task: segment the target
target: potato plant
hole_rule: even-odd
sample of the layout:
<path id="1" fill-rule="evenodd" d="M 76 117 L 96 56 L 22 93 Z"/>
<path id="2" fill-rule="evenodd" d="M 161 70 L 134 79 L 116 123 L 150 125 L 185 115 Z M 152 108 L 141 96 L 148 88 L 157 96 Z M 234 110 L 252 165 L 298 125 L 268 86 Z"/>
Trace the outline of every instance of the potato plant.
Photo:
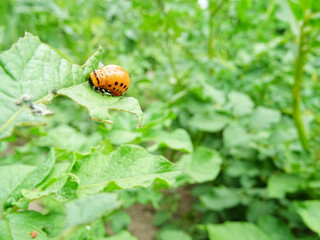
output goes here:
<path id="1" fill-rule="evenodd" d="M 269 1 L 247 0 L 232 1 L 228 0 L 185 1 L 169 0 L 148 1 L 130 0 L 117 1 L 47 0 L 5 0 L 0 3 L 0 234 L 0 240 L 48 239 L 87 240 L 172 240 L 235 240 L 259 239 L 264 240 L 315 240 L 320 238 L 320 109 L 319 86 L 320 64 L 320 6 L 317 0 L 279 0 Z M 124 96 L 118 97 L 101 94 L 93 90 L 88 81 L 90 73 L 100 67 L 101 63 L 121 65 L 130 75 L 130 88 Z"/>

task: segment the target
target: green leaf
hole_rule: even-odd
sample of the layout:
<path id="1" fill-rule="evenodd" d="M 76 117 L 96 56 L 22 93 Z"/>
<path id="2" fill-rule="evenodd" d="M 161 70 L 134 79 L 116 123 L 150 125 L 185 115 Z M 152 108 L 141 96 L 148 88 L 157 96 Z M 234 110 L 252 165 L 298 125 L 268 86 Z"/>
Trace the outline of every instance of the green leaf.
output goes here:
<path id="1" fill-rule="evenodd" d="M 273 129 L 275 130 L 271 132 L 271 135 L 269 140 L 270 144 L 277 144 L 285 142 L 289 142 L 294 140 L 297 139 L 297 132 L 295 128 L 284 124 L 282 124 Z"/>
<path id="2" fill-rule="evenodd" d="M 87 81 L 91 70 L 98 69 L 98 63 L 101 59 L 102 47 L 81 67 L 70 63 L 63 59 L 54 51 L 49 47 L 41 43 L 41 41 L 27 32 L 25 38 L 21 39 L 9 50 L 0 55 L 0 102 L 4 106 L 0 118 L 0 138 L 4 138 L 9 136 L 16 125 L 33 125 L 45 122 L 44 116 L 53 114 L 41 103 L 50 103 L 54 96 L 53 91 L 57 91 L 57 93 L 68 97 L 82 106 L 88 109 L 92 119 L 112 123 L 108 110 L 115 110 L 128 112 L 136 115 L 141 127 L 142 113 L 138 102 L 136 99 L 128 97 L 114 97 L 108 96 L 102 97 L 101 94 L 91 90 Z"/>
<path id="3" fill-rule="evenodd" d="M 157 227 L 161 227 L 159 226 L 164 225 L 169 222 L 171 218 L 172 220 L 172 214 L 168 211 L 157 211 L 153 217 L 153 225 Z"/>
<path id="4" fill-rule="evenodd" d="M 84 77 L 85 79 L 89 79 L 90 73 L 98 68 L 100 62 L 102 57 L 103 48 L 99 45 L 99 48 L 96 53 L 95 53 L 89 58 L 85 64 L 80 67 L 82 68 L 84 73 Z"/>
<path id="5" fill-rule="evenodd" d="M 123 144 L 129 143 L 133 141 L 137 138 L 142 136 L 142 134 L 138 132 L 131 132 L 131 131 L 116 129 L 118 130 L 113 130 L 106 134 L 107 137 L 110 138 L 112 144 L 120 145 Z"/>
<path id="6" fill-rule="evenodd" d="M 167 240 L 171 239 L 182 240 L 192 240 L 192 239 L 188 234 L 181 230 L 175 229 L 166 229 L 168 230 L 163 230 L 159 232 L 158 233 L 156 237 L 157 240 Z"/>
<path id="7" fill-rule="evenodd" d="M 22 183 L 23 183 L 24 179 L 28 177 L 28 176 L 35 168 L 36 167 L 26 165 L 18 164 L 14 164 L 16 165 L 0 166 L 0 197 L 1 207 L 3 204 L 3 202 L 6 197 L 12 192 Z M 13 199 L 11 199 L 11 201 L 16 201 Z M 0 212 L 2 210 L 2 206 L 1 208 Z"/>
<path id="8" fill-rule="evenodd" d="M 11 206 L 13 201 L 18 201 L 21 196 L 22 196 L 21 191 L 23 189 L 27 189 L 29 190 L 41 183 L 45 177 L 49 174 L 52 168 L 55 161 L 55 156 L 53 150 L 51 150 L 45 160 L 37 167 L 31 167 L 22 165 L 18 165 L 0 166 L 0 179 L 1 183 L 0 198 L 1 201 L 5 200 L 5 207 Z"/>
<path id="9" fill-rule="evenodd" d="M 0 233 L 1 239 L 8 239 L 8 240 L 12 239 L 11 233 L 10 232 L 10 228 L 8 224 L 3 220 L 0 220 Z"/>
<path id="10" fill-rule="evenodd" d="M 142 139 L 145 141 L 154 141 L 160 144 L 162 144 L 172 149 L 179 150 L 190 153 L 194 152 L 193 151 L 193 146 L 189 135 L 187 131 L 183 129 L 176 129 L 176 130 L 172 132 L 160 131 L 153 131 L 149 132 L 147 136 Z"/>
<path id="11" fill-rule="evenodd" d="M 133 236 L 127 231 L 123 231 L 118 234 L 114 236 L 105 238 L 103 239 L 107 240 L 138 240 L 137 238 Z"/>
<path id="12" fill-rule="evenodd" d="M 225 115 L 214 112 L 208 112 L 206 113 L 200 113 L 195 115 L 190 119 L 188 123 L 189 127 L 194 128 L 201 131 L 210 132 L 218 132 L 222 130 L 229 121 L 229 117 Z"/>
<path id="13" fill-rule="evenodd" d="M 211 224 L 207 226 L 208 231 L 210 240 L 234 240 L 236 236 L 236 240 L 271 240 L 261 229 L 254 224 L 246 222 L 227 222 L 223 224 Z"/>
<path id="14" fill-rule="evenodd" d="M 302 180 L 299 176 L 288 174 L 284 174 L 276 175 L 277 174 L 273 175 L 269 178 L 267 188 L 269 197 L 272 198 L 278 198 L 280 199 L 285 198 L 286 193 L 292 193 L 296 191 L 301 188 L 304 184 L 303 179 Z"/>
<path id="15" fill-rule="evenodd" d="M 307 200 L 309 201 L 297 202 L 294 205 L 297 212 L 301 217 L 303 221 L 311 230 L 315 232 L 320 236 L 320 223 L 319 225 L 320 219 L 320 201 L 316 200 Z"/>
<path id="16" fill-rule="evenodd" d="M 267 108 L 263 107 L 258 107 L 254 112 L 251 118 L 251 126 L 255 128 L 260 129 L 267 128 L 274 123 L 276 123 L 280 121 L 281 117 L 281 113 L 277 110 Z"/>
<path id="17" fill-rule="evenodd" d="M 59 201 L 65 201 L 71 197 L 75 192 L 78 187 L 79 182 L 78 181 L 77 177 L 71 174 L 64 174 L 54 179 L 50 178 L 50 180 L 54 183 L 50 183 L 50 185 L 44 189 L 32 191 L 23 189 L 22 191 L 22 195 L 28 199 L 30 200 L 34 200 L 45 196 L 54 195 L 54 198 Z"/>
<path id="18" fill-rule="evenodd" d="M 203 83 L 203 95 L 207 97 L 211 98 L 216 102 L 219 104 L 224 104 L 225 102 L 225 96 L 224 92 L 215 88 L 209 84 L 205 83 Z"/>
<path id="19" fill-rule="evenodd" d="M 232 123 L 225 128 L 223 132 L 223 142 L 225 146 L 226 147 L 230 148 L 235 147 L 247 147 L 250 141 L 250 136 L 244 128 L 236 123 Z"/>
<path id="20" fill-rule="evenodd" d="M 224 209 L 229 208 L 236 206 L 241 203 L 241 199 L 240 198 L 239 193 L 236 189 L 232 189 L 223 187 L 218 187 L 220 188 L 214 188 L 208 193 L 204 194 L 200 196 L 200 200 L 205 207 L 211 210 L 219 211 Z"/>
<path id="21" fill-rule="evenodd" d="M 38 233 L 36 239 L 38 240 L 44 239 L 48 239 L 47 234 L 42 230 L 48 227 L 50 227 L 50 223 L 46 217 L 34 211 L 26 211 L 22 212 L 16 212 L 5 216 L 4 220 L 0 221 L 0 235 L 1 239 L 10 240 L 33 239 L 30 235 L 32 231 L 36 231 Z"/>
<path id="22" fill-rule="evenodd" d="M 292 33 L 295 37 L 299 37 L 300 35 L 300 29 L 297 18 L 296 17 L 293 10 L 292 10 L 291 6 L 288 2 L 288 0 L 280 0 L 279 2 L 278 0 L 279 8 L 279 9 L 276 14 L 276 17 L 280 20 L 288 23 L 290 27 Z"/>
<path id="23" fill-rule="evenodd" d="M 47 131 L 47 135 L 39 138 L 39 146 L 47 146 L 67 149 L 68 150 L 81 152 L 85 152 L 89 151 L 91 146 L 97 146 L 102 139 L 100 134 L 96 132 L 90 135 L 82 133 L 71 127 L 67 125 L 62 124 L 58 126 Z"/>
<path id="24" fill-rule="evenodd" d="M 246 220 L 250 222 L 257 222 L 257 221 L 259 218 L 268 214 L 272 214 L 275 211 L 276 205 L 273 201 L 269 201 L 267 202 L 263 200 L 254 199 L 256 200 L 251 200 L 246 212 Z M 264 189 L 260 192 L 264 195 L 265 190 Z"/>
<path id="25" fill-rule="evenodd" d="M 44 196 L 53 195 L 54 198 L 59 201 L 65 201 L 74 195 L 79 183 L 79 179 L 73 174 L 69 173 L 73 166 L 74 162 L 74 156 L 73 152 L 69 152 L 61 149 L 54 149 L 55 154 L 56 158 L 56 162 L 53 167 L 49 175 L 46 177 L 45 181 L 40 184 L 36 189 L 30 190 L 23 189 L 22 192 L 23 196 L 30 200 L 34 200 L 40 198 Z"/>
<path id="26" fill-rule="evenodd" d="M 66 96 L 78 104 L 84 107 L 88 110 L 91 119 L 106 122 L 112 124 L 113 122 L 109 113 L 110 110 L 114 110 L 127 112 L 136 116 L 138 120 L 140 128 L 143 114 L 138 102 L 135 98 L 131 97 L 115 97 L 106 95 L 102 97 L 102 94 L 95 92 L 90 86 L 88 82 L 82 84 L 59 90 L 58 93 L 60 95 Z"/>
<path id="27" fill-rule="evenodd" d="M 185 169 L 185 173 L 189 175 L 195 182 L 200 183 L 208 181 L 211 181 L 215 179 L 219 173 L 221 168 L 222 160 L 218 152 L 214 150 L 204 147 L 197 147 L 192 157 L 192 159 L 186 167 Z"/>
<path id="28" fill-rule="evenodd" d="M 235 161 L 226 168 L 226 174 L 234 178 L 244 176 L 254 177 L 258 175 L 259 175 L 259 170 L 260 170 L 254 163 L 247 161 L 243 161 L 237 160 L 239 161 Z"/>
<path id="29" fill-rule="evenodd" d="M 1 81 L 0 88 L 0 102 L 2 106 L 0 118 L 0 139 L 9 136 L 14 126 L 26 123 L 35 123 L 44 121 L 41 115 L 45 115 L 45 109 L 39 114 L 34 113 L 27 103 L 30 100 L 36 103 L 43 102 L 46 96 L 52 96 L 51 91 L 55 89 L 57 90 L 81 83 L 85 81 L 83 73 L 80 66 L 72 64 L 63 59 L 54 51 L 46 45 L 41 43 L 39 38 L 35 37 L 28 33 L 26 33 L 25 37 L 20 39 L 17 43 L 13 45 L 11 49 L 5 52 L 0 55 L 0 77 Z"/>
<path id="30" fill-rule="evenodd" d="M 118 211 L 112 214 L 112 215 L 108 217 L 108 220 L 110 223 L 111 228 L 114 233 L 117 233 L 127 228 L 130 224 L 132 220 L 129 214 L 123 211 Z"/>
<path id="31" fill-rule="evenodd" d="M 266 215 L 261 217 L 258 221 L 258 226 L 269 236 L 271 240 L 293 240 L 295 239 L 289 228 L 287 224 L 280 220 L 274 217 L 269 215 Z"/>
<path id="32" fill-rule="evenodd" d="M 152 203 L 153 207 L 157 209 L 159 208 L 162 201 L 163 196 L 162 193 L 156 190 L 152 189 L 152 187 L 148 187 L 150 188 L 142 189 L 137 189 L 136 194 L 136 202 L 140 203 L 144 205 L 148 204 L 150 202 Z"/>
<path id="33" fill-rule="evenodd" d="M 89 224 L 93 225 L 97 224 L 97 219 L 101 219 L 105 215 L 119 208 L 121 203 L 118 199 L 118 195 L 113 193 L 101 193 L 94 195 L 86 196 L 82 198 L 72 200 L 63 205 L 56 202 L 51 199 L 51 203 L 49 202 L 50 207 L 52 210 L 46 217 L 47 220 L 51 222 L 48 232 L 51 238 L 53 236 L 59 236 L 68 239 L 73 239 L 73 236 L 76 236 L 84 230 L 86 233 L 86 228 L 82 229 L 84 225 L 88 226 Z M 49 198 L 45 199 L 49 201 Z M 104 225 L 103 228 L 104 231 Z"/>
<path id="34" fill-rule="evenodd" d="M 88 226 L 82 226 L 76 227 L 69 232 L 68 233 L 64 233 L 63 235 L 52 239 L 65 240 L 84 240 L 93 239 L 93 237 L 96 237 L 92 231 L 91 229 L 91 225 L 86 225 Z M 59 229 L 60 231 L 62 230 L 60 229 Z M 100 238 L 98 239 L 100 240 Z"/>
<path id="35" fill-rule="evenodd" d="M 218 106 L 219 106 L 225 103 L 225 99 L 226 100 L 224 92 L 221 90 L 217 89 L 211 85 L 207 83 L 201 78 L 199 78 L 196 83 L 195 81 L 193 84 L 195 85 L 188 91 L 192 91 L 190 92 L 199 99 L 206 101 L 210 100 L 214 101 L 215 105 Z"/>
<path id="36" fill-rule="evenodd" d="M 231 105 L 232 111 L 235 116 L 240 116 L 250 114 L 253 110 L 254 104 L 253 102 L 248 95 L 239 92 L 234 91 L 230 93 L 228 97 Z"/>
<path id="37" fill-rule="evenodd" d="M 65 227 L 66 229 L 71 227 L 88 223 L 102 216 L 108 212 L 110 212 L 120 207 L 120 203 L 117 199 L 117 195 L 112 193 L 99 193 L 99 194 L 88 196 L 68 202 L 65 206 L 66 214 L 66 223 Z"/>
<path id="38" fill-rule="evenodd" d="M 80 180 L 80 184 L 77 191 L 78 195 L 83 195 L 96 193 L 104 190 L 123 189 L 127 189 L 140 186 L 145 187 L 149 186 L 153 181 L 157 180 L 167 184 L 173 182 L 176 176 L 182 173 L 174 165 L 163 157 L 149 154 L 146 150 L 139 146 L 131 145 L 123 145 L 113 152 L 103 151 L 103 144 L 99 148 L 93 149 L 89 154 L 76 154 L 76 162 L 74 167 L 72 173 L 78 176 Z"/>

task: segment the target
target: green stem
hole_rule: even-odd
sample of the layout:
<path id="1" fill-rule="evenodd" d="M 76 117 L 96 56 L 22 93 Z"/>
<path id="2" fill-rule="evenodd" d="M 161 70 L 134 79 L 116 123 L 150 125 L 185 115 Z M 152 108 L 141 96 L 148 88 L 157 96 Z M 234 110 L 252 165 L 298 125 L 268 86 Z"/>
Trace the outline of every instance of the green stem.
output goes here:
<path id="1" fill-rule="evenodd" d="M 28 108 L 30 106 L 26 105 L 22 107 L 11 116 L 0 129 L 0 133 L 1 133 L 16 119 L 23 111 L 24 110 Z"/>
<path id="2" fill-rule="evenodd" d="M 213 6 L 215 5 L 213 0 L 210 0 L 209 5 L 209 9 L 210 13 L 209 14 L 209 22 L 208 20 L 209 27 L 208 46 L 208 55 L 210 60 L 212 60 L 214 56 L 215 39 L 214 36 L 214 19 L 217 13 L 221 10 L 224 5 L 224 4 L 228 2 L 227 0 L 223 1 L 219 4 L 217 6 Z M 213 74 L 215 69 L 211 68 L 210 71 L 211 74 Z"/>
<path id="3" fill-rule="evenodd" d="M 294 84 L 292 89 L 293 105 L 292 103 L 293 113 L 293 117 L 294 121 L 299 137 L 302 146 L 305 150 L 309 150 L 309 144 L 301 116 L 301 87 L 303 79 L 304 67 L 306 52 L 304 51 L 304 47 L 306 39 L 306 35 L 304 27 L 305 27 L 305 22 L 301 27 L 299 42 L 299 46 L 298 55 L 295 62 L 294 80 Z"/>
<path id="4" fill-rule="evenodd" d="M 163 15 L 162 18 L 162 23 L 164 35 L 165 44 L 161 43 L 160 43 L 163 50 L 166 54 L 168 58 L 169 61 L 168 61 L 171 68 L 173 77 L 175 78 L 177 82 L 176 87 L 177 85 L 177 92 L 180 92 L 183 88 L 183 83 L 176 65 L 176 61 L 175 61 L 173 52 L 171 46 L 172 42 L 176 42 L 174 38 L 173 40 L 169 33 L 168 28 L 168 23 L 167 18 L 166 20 L 167 15 L 164 10 L 165 6 L 165 1 L 163 0 L 158 0 L 158 6 Z"/>
<path id="5" fill-rule="evenodd" d="M 208 54 L 210 61 L 213 58 L 214 54 L 213 55 L 214 43 L 214 32 L 213 28 L 214 18 L 215 9 L 211 6 L 212 2 L 210 0 L 210 6 L 209 4 L 210 10 L 210 15 L 208 25 L 209 23 L 209 31 L 208 48 Z"/>
<path id="6" fill-rule="evenodd" d="M 29 104 L 25 104 L 25 105 L 15 112 L 4 124 L 0 129 L 0 136 L 3 131 L 4 133 L 4 130 L 8 127 L 9 127 L 10 123 L 11 125 L 15 119 L 25 110 L 29 108 Z M 35 104 L 44 103 L 46 102 L 46 98 L 48 95 L 46 96 L 41 99 L 40 99 L 33 103 Z"/>

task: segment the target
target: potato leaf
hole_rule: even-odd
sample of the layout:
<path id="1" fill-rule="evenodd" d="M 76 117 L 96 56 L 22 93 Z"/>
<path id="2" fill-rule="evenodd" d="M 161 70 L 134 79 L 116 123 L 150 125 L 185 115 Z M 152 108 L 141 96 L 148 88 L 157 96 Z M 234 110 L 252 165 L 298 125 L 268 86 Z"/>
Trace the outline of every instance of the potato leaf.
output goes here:
<path id="1" fill-rule="evenodd" d="M 297 212 L 301 217 L 306 225 L 313 231 L 317 233 L 320 237 L 320 227 L 319 223 L 320 215 L 320 201 L 316 200 L 307 200 L 309 201 L 300 202 L 296 202 L 294 205 Z"/>
<path id="2" fill-rule="evenodd" d="M 110 110 L 114 110 L 127 112 L 133 114 L 137 117 L 137 118 L 141 127 L 142 116 L 143 114 L 138 102 L 135 98 L 131 97 L 122 97 L 102 96 L 102 94 L 93 91 L 89 84 L 90 83 L 83 83 L 75 86 L 58 91 L 58 94 L 65 96 L 69 98 L 78 104 L 88 109 L 91 119 L 106 122 L 112 124 L 113 122 L 109 113 Z"/>
<path id="3" fill-rule="evenodd" d="M 0 139 L 8 137 L 15 126 L 24 125 L 34 125 L 45 123 L 44 116 L 54 114 L 41 103 L 50 103 L 57 93 L 68 97 L 88 109 L 92 118 L 96 120 L 112 123 L 108 110 L 112 109 L 116 110 L 125 111 L 134 114 L 138 117 L 140 124 L 142 117 L 142 113 L 137 99 L 126 97 L 112 97 L 110 96 L 102 97 L 101 94 L 93 91 L 86 82 L 91 71 L 98 68 L 99 61 L 101 60 L 102 51 L 101 47 L 82 67 L 71 63 L 59 56 L 57 52 L 52 49 L 48 46 L 40 42 L 39 38 L 27 33 L 25 37 L 20 39 L 10 50 L 0 54 L 0 102 L 1 106 L 0 125 Z"/>
<path id="4" fill-rule="evenodd" d="M 227 222 L 223 224 L 212 224 L 208 225 L 209 239 L 212 240 L 234 240 L 236 235 L 236 240 L 271 240 L 259 227 L 254 224 L 246 222 Z"/>
<path id="5" fill-rule="evenodd" d="M 12 202 L 18 201 L 21 196 L 21 190 L 26 189 L 30 190 L 34 187 L 41 183 L 45 177 L 49 174 L 52 168 L 55 161 L 55 156 L 53 151 L 51 151 L 43 162 L 37 167 L 30 166 L 26 165 L 17 164 L 11 165 L 5 165 L 0 167 L 0 180 L 1 184 L 0 193 L 0 199 L 1 205 L 5 204 L 4 208 L 12 206 Z"/>
<path id="6" fill-rule="evenodd" d="M 47 218 L 39 213 L 32 211 L 26 211 L 24 212 L 17 212 L 7 215 L 4 220 L 0 221 L 0 235 L 1 239 L 12 240 L 29 239 L 33 239 L 30 234 L 34 231 L 37 232 L 36 240 L 48 239 L 47 234 L 43 230 L 51 225 Z"/>
<path id="7" fill-rule="evenodd" d="M 104 190 L 127 189 L 137 187 L 146 187 L 152 184 L 153 181 L 159 181 L 166 184 L 173 182 L 176 176 L 182 172 L 177 167 L 163 157 L 149 154 L 146 150 L 139 146 L 131 145 L 123 145 L 113 151 L 108 150 L 102 146 L 94 149 L 88 154 L 76 154 L 76 162 L 73 168 L 72 173 L 76 175 L 80 180 L 80 182 L 77 194 L 81 196 L 84 195 L 93 194 Z"/>
<path id="8" fill-rule="evenodd" d="M 81 83 L 85 81 L 84 75 L 80 66 L 72 64 L 60 57 L 56 52 L 46 45 L 41 43 L 38 37 L 26 33 L 25 37 L 20 39 L 17 43 L 13 45 L 11 49 L 5 52 L 0 55 L 0 80 L 1 78 L 0 91 L 1 113 L 0 120 L 0 139 L 9 136 L 15 125 L 21 125 L 27 123 L 35 123 L 45 121 L 42 117 L 45 113 L 45 109 L 39 109 L 39 113 L 33 113 L 35 109 L 30 109 L 28 102 L 31 101 L 37 103 L 41 103 L 44 97 L 49 96 L 54 89 L 57 90 Z"/>

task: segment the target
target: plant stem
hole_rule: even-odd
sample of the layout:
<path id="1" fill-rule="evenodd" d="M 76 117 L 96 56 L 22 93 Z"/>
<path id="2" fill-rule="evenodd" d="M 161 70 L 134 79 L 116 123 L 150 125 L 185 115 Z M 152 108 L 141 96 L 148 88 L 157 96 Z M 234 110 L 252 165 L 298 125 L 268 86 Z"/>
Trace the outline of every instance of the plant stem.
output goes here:
<path id="1" fill-rule="evenodd" d="M 215 9 L 211 6 L 212 2 L 210 0 L 210 4 L 209 6 L 210 10 L 209 23 L 208 21 L 209 27 L 209 31 L 208 48 L 208 54 L 210 61 L 213 57 L 214 41 L 214 35 L 213 37 L 214 32 L 213 28 L 214 16 Z"/>
<path id="2" fill-rule="evenodd" d="M 161 43 L 160 44 L 163 50 L 166 54 L 168 58 L 170 67 L 171 67 L 173 77 L 174 77 L 177 82 L 176 86 L 178 87 L 176 88 L 177 92 L 179 92 L 183 89 L 183 85 L 182 80 L 179 74 L 179 72 L 177 68 L 176 63 L 172 49 L 172 45 L 171 47 L 172 42 L 175 42 L 175 39 L 171 39 L 173 38 L 170 34 L 168 30 L 168 23 L 167 18 L 166 20 L 167 15 L 164 10 L 165 6 L 165 1 L 163 0 L 158 0 L 158 5 L 161 13 L 162 12 L 163 13 L 162 22 L 165 44 Z"/>
<path id="3" fill-rule="evenodd" d="M 299 43 L 298 55 L 295 62 L 294 79 L 294 84 L 292 89 L 293 105 L 292 103 L 293 113 L 293 117 L 294 121 L 299 137 L 302 146 L 305 150 L 309 150 L 309 144 L 301 116 L 301 87 L 303 79 L 304 67 L 305 60 L 306 56 L 306 52 L 304 51 L 304 47 L 306 39 L 306 33 L 304 28 L 305 26 L 305 22 L 301 25 Z"/>
<path id="4" fill-rule="evenodd" d="M 221 10 L 224 4 L 228 2 L 227 0 L 221 2 L 221 3 L 214 7 L 213 5 L 215 5 L 213 0 L 210 0 L 209 5 L 209 22 L 208 20 L 209 28 L 208 47 L 208 55 L 210 60 L 212 60 L 214 56 L 214 48 L 215 44 L 214 31 L 214 18 L 217 13 Z M 210 70 L 210 74 L 212 74 L 214 73 L 214 69 L 212 67 Z"/>

